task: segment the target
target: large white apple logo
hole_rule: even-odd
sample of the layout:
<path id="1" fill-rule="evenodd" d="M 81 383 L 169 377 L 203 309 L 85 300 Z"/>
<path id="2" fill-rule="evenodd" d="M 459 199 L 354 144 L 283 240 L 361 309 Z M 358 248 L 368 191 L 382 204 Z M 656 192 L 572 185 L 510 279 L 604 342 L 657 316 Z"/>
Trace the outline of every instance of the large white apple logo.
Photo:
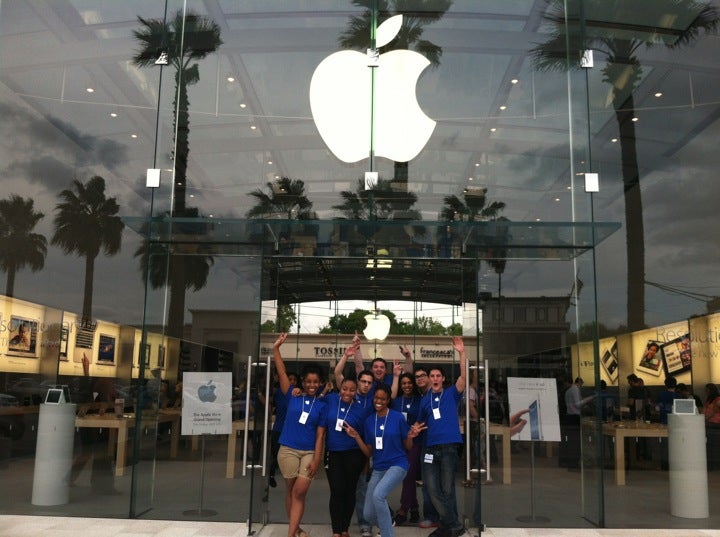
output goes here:
<path id="1" fill-rule="evenodd" d="M 390 321 L 388 317 L 383 314 L 369 314 L 365 316 L 366 324 L 366 328 L 362 331 L 368 341 L 383 341 L 388 335 L 390 328 Z"/>
<path id="2" fill-rule="evenodd" d="M 323 140 L 336 157 L 345 163 L 354 163 L 370 156 L 371 113 L 374 117 L 373 135 L 375 156 L 382 156 L 397 162 L 411 161 L 423 148 L 433 132 L 436 122 L 424 114 L 417 101 L 415 87 L 420 74 L 431 63 L 423 55 L 404 49 L 381 54 L 376 67 L 368 67 L 368 56 L 356 51 L 339 51 L 325 58 L 314 71 L 310 86 L 310 101 L 313 118 Z M 402 24 L 402 15 L 397 15 L 382 23 L 377 29 L 376 47 L 380 48 L 395 38 Z M 372 74 L 375 70 L 374 93 L 372 86 Z"/>

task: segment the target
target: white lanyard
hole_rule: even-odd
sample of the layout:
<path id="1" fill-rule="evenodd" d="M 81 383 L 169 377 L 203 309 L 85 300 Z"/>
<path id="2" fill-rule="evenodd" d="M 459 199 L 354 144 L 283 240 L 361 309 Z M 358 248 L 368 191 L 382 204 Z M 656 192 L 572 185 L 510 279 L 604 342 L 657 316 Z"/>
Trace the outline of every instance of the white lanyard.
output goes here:
<path id="1" fill-rule="evenodd" d="M 375 449 L 383 449 L 383 441 L 386 425 L 390 412 L 388 408 L 388 412 L 385 416 L 385 421 L 381 424 L 380 429 L 381 433 L 379 438 L 377 434 L 378 429 L 377 425 L 378 417 L 377 411 L 375 414 L 375 426 L 374 430 L 375 436 Z"/>
<path id="2" fill-rule="evenodd" d="M 345 404 L 344 403 L 340 398 L 338 401 L 338 408 L 336 416 L 336 421 L 340 419 L 340 415 L 341 405 Z M 352 405 L 354 401 L 351 401 L 348 406 L 347 410 L 345 411 L 343 420 L 346 419 L 349 413 L 350 408 Z"/>

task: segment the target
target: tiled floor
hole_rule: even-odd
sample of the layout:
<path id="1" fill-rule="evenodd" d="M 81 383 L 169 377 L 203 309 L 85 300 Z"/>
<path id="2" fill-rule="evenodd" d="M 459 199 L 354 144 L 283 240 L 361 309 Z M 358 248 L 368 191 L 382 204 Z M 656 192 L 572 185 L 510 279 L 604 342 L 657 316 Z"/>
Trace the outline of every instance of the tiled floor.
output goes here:
<path id="1" fill-rule="evenodd" d="M 54 517 L 4 515 L 0 517 L 0 537 L 32 537 L 44 535 L 54 537 L 82 537 L 89 535 L 107 537 L 247 537 L 247 526 L 242 523 L 172 521 Z M 720 536 L 720 530 L 685 530 L 681 529 L 663 530 L 615 529 L 567 529 L 545 528 L 522 529 L 512 528 L 489 528 L 483 533 L 483 537 L 617 537 L 625 536 L 640 537 L 699 537 Z M 260 529 L 254 537 L 285 537 L 287 525 L 269 525 Z M 430 531 L 414 527 L 395 528 L 395 537 L 426 537 Z M 303 528 L 313 537 L 328 537 L 331 533 L 328 525 L 307 525 Z"/>

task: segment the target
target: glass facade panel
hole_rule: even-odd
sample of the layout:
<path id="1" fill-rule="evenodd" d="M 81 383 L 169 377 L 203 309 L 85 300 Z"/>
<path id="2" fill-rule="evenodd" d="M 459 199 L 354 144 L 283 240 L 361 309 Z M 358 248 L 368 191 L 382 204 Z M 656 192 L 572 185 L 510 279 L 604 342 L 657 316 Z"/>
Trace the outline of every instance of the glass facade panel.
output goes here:
<path id="1" fill-rule="evenodd" d="M 290 331 L 285 360 L 295 372 L 314 362 L 332 379 L 340 351 L 360 326 L 340 323 L 358 310 L 383 310 L 396 316 L 387 344 L 362 340 L 366 355 L 395 359 L 398 345 L 409 345 L 418 365 L 444 364 L 453 383 L 461 373 L 446 336 L 455 329 L 473 351 L 469 373 L 479 415 L 467 429 L 456 478 L 459 515 L 469 527 L 535 525 L 544 517 L 554 526 L 679 527 L 688 522 L 674 505 L 639 500 L 669 493 L 668 467 L 672 467 L 665 416 L 666 383 L 684 385 L 706 402 L 705 386 L 720 382 L 715 362 L 719 303 L 715 134 L 718 112 L 717 2 L 448 1 L 382 2 L 374 18 L 363 1 L 319 0 L 284 2 L 71 0 L 66 2 L 3 0 L 0 4 L 0 182 L 0 268 L 6 277 L 0 304 L 0 477 L 18 493 L 0 500 L 0 512 L 163 518 L 189 517 L 284 523 L 283 485 L 271 486 L 272 434 L 272 344 L 280 331 Z M 232 434 L 182 435 L 182 387 L 186 373 L 230 374 Z M 44 497 L 33 476 L 48 472 L 41 444 L 46 395 L 63 385 L 76 413 L 69 453 Z M 557 387 L 554 403 L 524 414 L 516 382 Z M 307 523 L 327 523 L 328 478 L 315 479 Z M 415 139 L 414 115 L 433 125 L 410 159 L 395 146 Z M 715 424 L 707 424 L 709 496 L 716 488 Z M 557 437 L 539 438 L 537 417 L 557 421 Z M 720 520 L 712 507 L 697 527 L 719 528 Z M 599 174 L 599 191 L 586 191 L 587 173 Z M 403 54 L 423 64 L 415 72 L 398 62 Z M 394 88 L 386 81 L 400 72 L 413 75 Z M 592 66 L 581 67 L 582 51 L 593 50 Z M 396 14 L 404 16 L 396 35 L 388 31 Z M 378 65 L 366 52 L 379 39 Z M 400 505 L 399 490 L 389 497 L 391 509 Z M 346 140 L 357 159 L 340 154 Z M 524 419 L 531 432 L 513 429 Z"/>

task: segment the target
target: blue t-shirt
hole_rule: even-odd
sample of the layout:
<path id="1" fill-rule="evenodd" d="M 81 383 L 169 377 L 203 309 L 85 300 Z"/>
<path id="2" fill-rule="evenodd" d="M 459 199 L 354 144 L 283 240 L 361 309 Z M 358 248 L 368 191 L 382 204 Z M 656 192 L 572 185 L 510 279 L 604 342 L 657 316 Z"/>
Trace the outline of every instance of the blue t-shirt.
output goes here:
<path id="1" fill-rule="evenodd" d="M 422 397 L 418 395 L 407 397 L 401 395 L 392 400 L 391 408 L 401 413 L 405 413 L 407 416 L 407 422 L 411 427 L 418 419 Z M 423 435 L 421 434 L 413 439 L 413 443 L 416 444 L 423 442 Z"/>
<path id="2" fill-rule="evenodd" d="M 427 427 L 425 441 L 425 446 L 431 446 L 443 444 L 462 443 L 462 437 L 460 432 L 457 408 L 462 398 L 462 393 L 457 390 L 457 386 L 453 385 L 436 393 L 430 389 L 421 400 L 418 421 L 424 422 Z M 434 415 L 434 409 L 439 409 L 440 418 L 436 419 Z"/>
<path id="3" fill-rule="evenodd" d="M 667 424 L 667 415 L 672 413 L 674 400 L 681 397 L 679 393 L 674 391 L 664 390 L 658 396 L 656 404 L 659 408 L 660 414 L 660 423 Z"/>
<path id="4" fill-rule="evenodd" d="M 356 430 L 360 431 L 366 416 L 363 408 L 354 400 L 349 404 L 342 402 L 338 393 L 329 393 L 324 398 L 327 404 L 326 421 L 322 424 L 326 429 L 326 444 L 328 451 L 344 451 L 360 449 L 355 439 L 349 436 L 344 429 L 337 431 L 336 427 L 339 419 L 347 423 Z"/>
<path id="5" fill-rule="evenodd" d="M 364 396 L 356 392 L 355 399 L 356 403 L 362 410 L 363 415 L 363 419 L 368 416 L 374 412 L 373 400 L 374 394 L 374 389 L 371 389 L 368 394 Z"/>
<path id="6" fill-rule="evenodd" d="M 364 427 L 363 440 L 372 450 L 373 468 L 379 471 L 383 471 L 393 466 L 399 466 L 408 471 L 409 467 L 407 453 L 403 441 L 408 435 L 409 427 L 403 415 L 391 408 L 386 416 L 379 416 L 375 413 L 366 418 Z M 382 449 L 376 449 L 376 438 L 382 438 Z"/>
<path id="7" fill-rule="evenodd" d="M 309 451 L 315 449 L 316 428 L 323 425 L 326 420 L 327 406 L 325 398 L 302 395 L 293 398 L 292 391 L 295 387 L 291 385 L 284 396 L 288 403 L 285 423 L 279 440 L 279 444 L 298 450 Z M 305 424 L 299 422 L 301 416 L 304 411 L 309 412 Z"/>

